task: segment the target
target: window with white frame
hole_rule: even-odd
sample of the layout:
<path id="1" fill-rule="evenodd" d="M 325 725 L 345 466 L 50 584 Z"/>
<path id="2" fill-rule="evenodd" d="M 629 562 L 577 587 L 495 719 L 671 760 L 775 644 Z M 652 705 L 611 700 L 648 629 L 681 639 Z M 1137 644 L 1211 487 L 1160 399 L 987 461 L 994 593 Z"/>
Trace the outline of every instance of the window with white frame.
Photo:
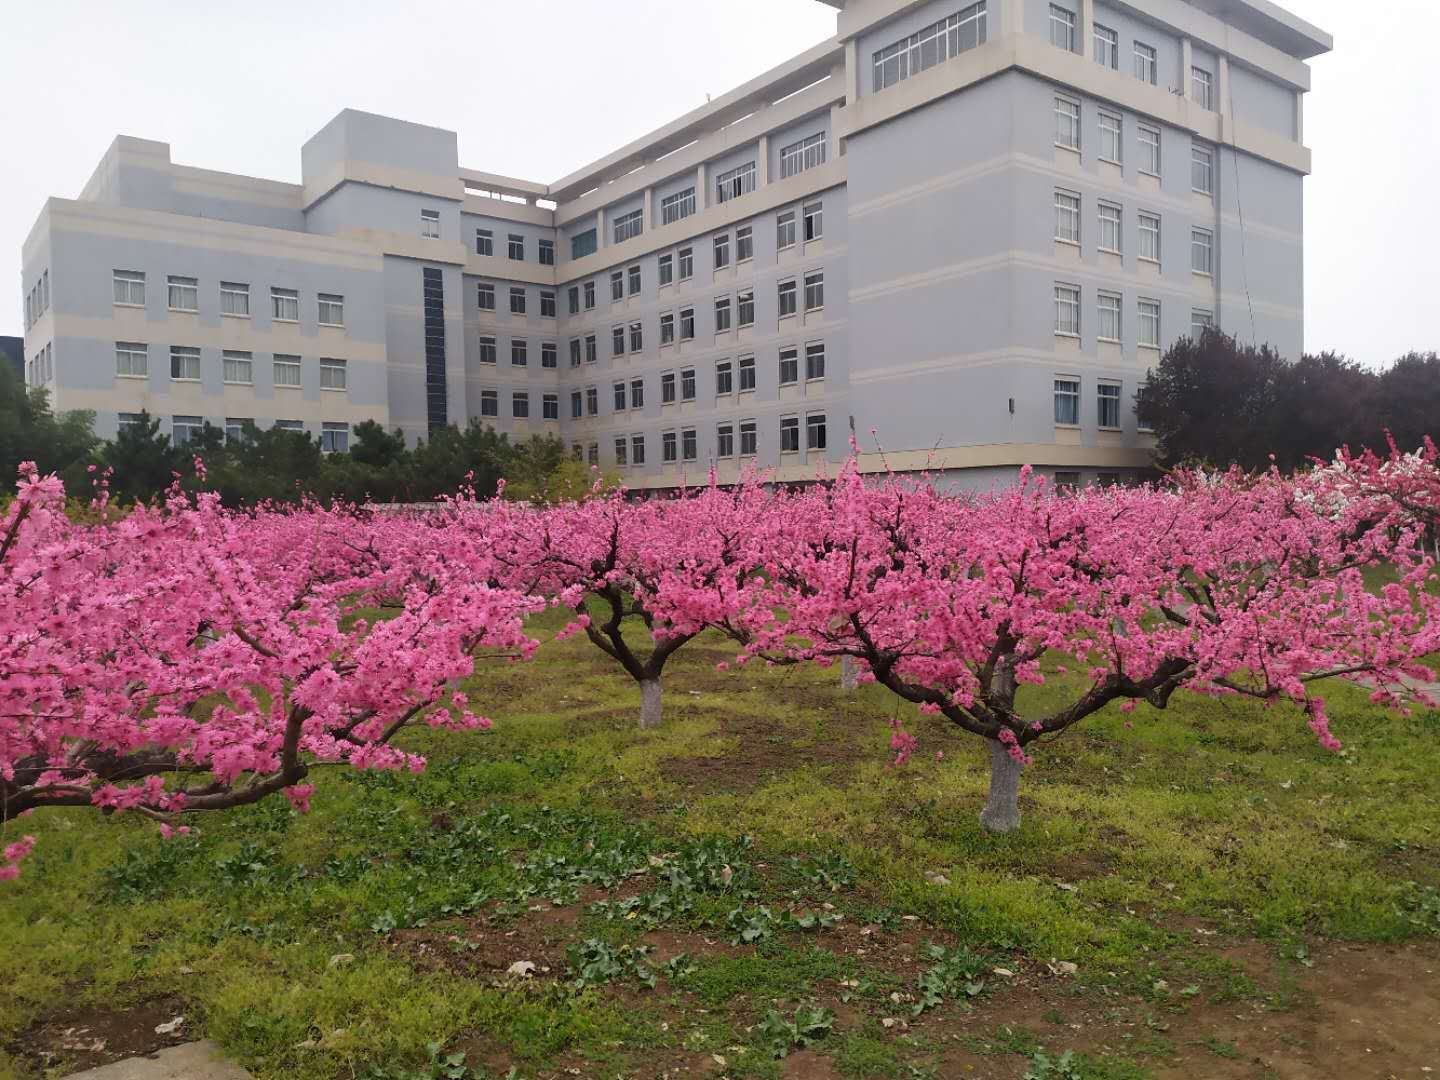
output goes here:
<path id="1" fill-rule="evenodd" d="M 1158 129 L 1144 125 L 1138 125 L 1137 132 L 1139 151 L 1138 167 L 1140 172 L 1157 177 L 1161 175 L 1161 135 Z"/>
<path id="2" fill-rule="evenodd" d="M 642 409 L 644 405 L 644 382 L 643 378 L 636 378 L 631 380 L 630 385 L 630 391 L 631 409 L 636 410 Z"/>
<path id="3" fill-rule="evenodd" d="M 598 415 L 598 387 L 593 385 L 587 387 L 585 391 L 586 409 L 587 415 L 593 417 Z"/>
<path id="4" fill-rule="evenodd" d="M 1192 142 L 1192 188 L 1195 192 L 1208 195 L 1213 194 L 1214 163 L 1214 152 L 1208 147 Z"/>
<path id="5" fill-rule="evenodd" d="M 240 442 L 244 438 L 246 424 L 253 424 L 253 419 L 247 418 L 227 417 L 224 422 L 224 435 L 226 443 Z"/>
<path id="6" fill-rule="evenodd" d="M 797 347 L 788 346 L 780 349 L 778 356 L 778 383 L 782 386 L 792 385 L 799 382 L 799 353 Z"/>
<path id="7" fill-rule="evenodd" d="M 493 257 L 494 249 L 493 231 L 489 229 L 476 229 L 476 254 L 480 256 Z"/>
<path id="8" fill-rule="evenodd" d="M 1078 336 L 1080 332 L 1080 287 L 1076 285 L 1056 283 L 1054 287 L 1055 313 L 1055 334 L 1065 336 Z"/>
<path id="9" fill-rule="evenodd" d="M 490 283 L 479 283 L 477 287 L 477 305 L 480 310 L 494 311 L 496 307 L 496 301 L 495 286 Z"/>
<path id="10" fill-rule="evenodd" d="M 804 279 L 805 293 L 805 308 L 807 312 L 822 309 L 824 305 L 824 271 L 813 271 L 806 274 Z"/>
<path id="11" fill-rule="evenodd" d="M 984 43 L 987 39 L 987 0 L 980 0 L 965 8 L 875 52 L 872 59 L 873 91 L 878 92 Z"/>
<path id="12" fill-rule="evenodd" d="M 586 335 L 585 342 L 586 363 L 596 363 L 598 359 L 598 343 L 596 334 Z"/>
<path id="13" fill-rule="evenodd" d="M 1054 194 L 1055 216 L 1055 240 L 1079 245 L 1081 237 L 1081 195 L 1058 188 Z"/>
<path id="14" fill-rule="evenodd" d="M 422 209 L 420 213 L 420 235 L 425 238 L 440 238 L 440 215 L 438 210 Z"/>
<path id="15" fill-rule="evenodd" d="M 659 256 L 657 267 L 657 282 L 659 287 L 670 286 L 674 280 L 674 256 L 670 252 Z"/>
<path id="16" fill-rule="evenodd" d="M 301 386 L 301 357 L 292 355 L 276 354 L 273 359 L 273 386 L 297 388 Z"/>
<path id="17" fill-rule="evenodd" d="M 780 169 L 781 179 L 785 179 L 825 163 L 827 159 L 827 134 L 821 131 L 782 148 L 780 158 Z"/>
<path id="18" fill-rule="evenodd" d="M 639 264 L 628 266 L 627 275 L 628 295 L 636 295 L 640 293 L 642 289 L 642 275 L 641 268 Z"/>
<path id="19" fill-rule="evenodd" d="M 220 285 L 220 304 L 221 314 L 226 316 L 245 317 L 250 317 L 250 289 L 248 284 L 222 281 Z"/>
<path id="20" fill-rule="evenodd" d="M 677 433 L 673 430 L 662 432 L 662 463 L 674 463 L 678 457 L 678 448 Z"/>
<path id="21" fill-rule="evenodd" d="M 1053 383 L 1054 391 L 1054 422 L 1058 425 L 1077 426 L 1079 422 L 1080 384 L 1079 377 L 1068 376 L 1056 376 Z"/>
<path id="22" fill-rule="evenodd" d="M 494 389 L 483 389 L 480 394 L 480 416 L 485 417 L 498 417 L 498 391 Z"/>
<path id="23" fill-rule="evenodd" d="M 777 216 L 777 249 L 782 250 L 794 246 L 796 239 L 796 216 L 794 210 L 781 212 Z"/>
<path id="24" fill-rule="evenodd" d="M 1101 160 L 1117 164 L 1122 163 L 1123 153 L 1123 121 L 1121 115 L 1102 110 L 1098 114 L 1100 143 L 1099 156 Z"/>
<path id="25" fill-rule="evenodd" d="M 660 330 L 659 345 L 664 346 L 673 344 L 675 337 L 675 317 L 673 312 L 666 312 L 661 314 L 659 322 Z"/>
<path id="26" fill-rule="evenodd" d="M 113 284 L 113 301 L 116 305 L 144 307 L 145 302 L 145 274 L 141 272 L 121 270 L 114 270 L 112 274 Z"/>
<path id="27" fill-rule="evenodd" d="M 806 419 L 807 438 L 806 443 L 808 451 L 822 451 L 827 449 L 827 418 L 825 413 L 809 413 Z"/>
<path id="28" fill-rule="evenodd" d="M 167 277 L 168 291 L 168 306 L 170 310 L 192 312 L 198 311 L 198 282 L 196 278 L 175 276 Z"/>
<path id="29" fill-rule="evenodd" d="M 696 210 L 696 194 L 694 186 L 665 197 L 661 199 L 661 225 L 667 225 L 677 222 L 694 214 Z"/>
<path id="30" fill-rule="evenodd" d="M 643 231 L 643 212 L 640 208 L 615 218 L 613 225 L 613 242 L 617 244 L 641 235 Z"/>
<path id="31" fill-rule="evenodd" d="M 557 318 L 557 300 L 555 291 L 542 289 L 540 293 L 540 316 L 548 318 Z"/>
<path id="32" fill-rule="evenodd" d="M 1097 385 L 1097 426 L 1102 429 L 1118 429 L 1120 425 L 1120 410 L 1122 387 L 1118 382 L 1101 381 Z"/>
<path id="33" fill-rule="evenodd" d="M 749 288 L 738 291 L 737 299 L 737 326 L 742 329 L 753 325 L 755 319 L 754 296 L 754 288 Z"/>
<path id="34" fill-rule="evenodd" d="M 1070 52 L 1076 51 L 1077 29 L 1077 19 L 1074 12 L 1055 4 L 1051 4 L 1049 10 L 1049 21 L 1051 44 Z"/>
<path id="35" fill-rule="evenodd" d="M 571 237 L 572 259 L 579 259 L 595 253 L 598 248 L 597 230 L 593 228 Z"/>
<path id="36" fill-rule="evenodd" d="M 752 161 L 719 173 L 716 177 L 716 204 L 721 204 L 753 191 L 756 187 L 757 165 Z"/>
<path id="37" fill-rule="evenodd" d="M 679 249 L 677 253 L 677 276 L 680 281 L 684 281 L 693 277 L 694 267 L 693 249 L 689 247 Z"/>
<path id="38" fill-rule="evenodd" d="M 515 337 L 512 341 L 511 356 L 511 366 L 516 367 L 528 366 L 528 340 Z"/>
<path id="39" fill-rule="evenodd" d="M 730 238 L 727 232 L 715 236 L 713 240 L 713 269 L 720 269 L 729 265 L 730 259 Z"/>
<path id="40" fill-rule="evenodd" d="M 549 239 L 541 239 L 537 241 L 537 248 L 538 260 L 541 265 L 548 265 L 553 266 L 555 263 L 555 250 L 554 241 Z"/>
<path id="41" fill-rule="evenodd" d="M 507 234 L 507 250 L 508 258 L 512 261 L 525 261 L 525 237 L 521 234 Z"/>
<path id="42" fill-rule="evenodd" d="M 739 452 L 741 456 L 755 456 L 758 451 L 758 428 L 757 421 L 750 419 L 739 421 Z"/>
<path id="43" fill-rule="evenodd" d="M 1204 109 L 1214 111 L 1213 77 L 1210 71 L 1198 66 L 1192 66 L 1192 99 Z"/>
<path id="44" fill-rule="evenodd" d="M 571 403 L 572 417 L 577 419 L 583 417 L 583 396 L 582 391 L 578 390 L 571 391 Z"/>
<path id="45" fill-rule="evenodd" d="M 526 314 L 527 308 L 527 299 L 525 287 L 511 287 L 509 291 L 509 309 L 512 314 Z"/>
<path id="46" fill-rule="evenodd" d="M 347 390 L 347 365 L 345 359 L 323 358 L 319 362 L 320 386 L 321 390 L 342 391 Z"/>
<path id="47" fill-rule="evenodd" d="M 272 319 L 276 321 L 298 322 L 299 316 L 298 291 L 272 287 L 270 291 L 272 303 Z"/>
<path id="48" fill-rule="evenodd" d="M 1096 23 L 1093 28 L 1094 60 L 1102 66 L 1114 70 L 1118 70 L 1119 42 L 1119 35 L 1117 31 Z"/>
<path id="49" fill-rule="evenodd" d="M 319 293 L 318 298 L 318 321 L 321 325 L 337 327 L 344 327 L 344 299 L 342 295 Z"/>
<path id="50" fill-rule="evenodd" d="M 714 298 L 714 328 L 716 333 L 728 332 L 731 327 L 732 301 L 729 296 Z"/>
<path id="51" fill-rule="evenodd" d="M 349 429 L 347 424 L 336 422 L 323 422 L 321 434 L 321 451 L 328 453 L 344 453 L 348 451 L 348 445 Z"/>
<path id="52" fill-rule="evenodd" d="M 627 389 L 625 381 L 620 381 L 612 384 L 612 394 L 613 410 L 617 412 L 625 411 L 627 407 Z"/>
<path id="53" fill-rule="evenodd" d="M 1212 311 L 1204 309 L 1192 309 L 1191 326 L 1191 336 L 1198 341 L 1202 337 L 1205 330 L 1212 328 L 1214 324 Z"/>
<path id="54" fill-rule="evenodd" d="M 1097 295 L 1097 339 L 1120 343 L 1122 330 L 1121 313 L 1122 297 L 1118 294 L 1100 291 Z"/>
<path id="55" fill-rule="evenodd" d="M 599 450 L 598 443 L 592 442 L 588 444 L 586 451 L 586 459 L 588 464 L 594 466 L 599 464 Z"/>
<path id="56" fill-rule="evenodd" d="M 682 401 L 695 401 L 697 393 L 697 383 L 696 372 L 694 368 L 685 368 L 680 370 L 680 395 Z"/>
<path id="57" fill-rule="evenodd" d="M 798 416 L 781 416 L 779 425 L 780 447 L 781 453 L 798 453 L 800 449 L 800 421 Z"/>
<path id="58" fill-rule="evenodd" d="M 623 467 L 627 465 L 628 455 L 628 443 L 627 439 L 624 435 L 614 436 L 613 442 L 615 458 L 615 464 L 619 467 Z"/>
<path id="59" fill-rule="evenodd" d="M 1057 95 L 1054 99 L 1054 109 L 1056 121 L 1055 141 L 1058 146 L 1079 151 L 1081 146 L 1080 135 L 1080 106 L 1078 101 Z"/>
<path id="60" fill-rule="evenodd" d="M 274 421 L 272 426 L 276 430 L 302 435 L 306 434 L 304 422 L 299 420 L 279 419 Z"/>
<path id="61" fill-rule="evenodd" d="M 803 240 L 808 243 L 821 239 L 823 235 L 823 204 L 819 201 L 806 204 L 802 208 L 803 231 Z"/>
<path id="62" fill-rule="evenodd" d="M 123 342 L 115 342 L 116 362 L 116 376 L 131 378 L 148 378 L 148 347 L 145 343 Z"/>
<path id="63" fill-rule="evenodd" d="M 633 354 L 643 351 L 643 323 L 639 321 L 631 322 L 629 329 L 630 341 L 630 350 Z"/>
<path id="64" fill-rule="evenodd" d="M 1140 298 L 1137 303 L 1137 342 L 1141 347 L 1160 348 L 1160 331 L 1161 303 L 1156 299 Z"/>
<path id="65" fill-rule="evenodd" d="M 675 404 L 676 399 L 676 377 L 673 371 L 661 372 L 661 405 Z"/>
<path id="66" fill-rule="evenodd" d="M 753 258 L 753 226 L 746 225 L 737 227 L 736 234 L 736 262 L 744 262 Z"/>
<path id="67" fill-rule="evenodd" d="M 479 340 L 479 363 L 493 365 L 498 362 L 498 352 L 497 339 L 492 336 L 481 336 Z"/>
<path id="68" fill-rule="evenodd" d="M 645 464 L 646 456 L 646 443 L 644 434 L 633 434 L 631 437 L 631 461 L 632 465 L 639 466 Z"/>
<path id="69" fill-rule="evenodd" d="M 742 393 L 753 392 L 756 388 L 756 363 L 753 355 L 740 356 L 737 361 L 738 379 L 738 391 Z"/>
<path id="70" fill-rule="evenodd" d="M 1158 263 L 1160 260 L 1161 244 L 1160 236 L 1161 218 L 1157 215 L 1140 211 L 1138 215 L 1138 257 L 1142 260 Z"/>
<path id="71" fill-rule="evenodd" d="M 144 415 L 139 413 L 119 413 L 117 419 L 118 433 L 123 433 L 129 430 L 138 430 L 145 425 Z"/>
<path id="72" fill-rule="evenodd" d="M 228 384 L 241 385 L 253 385 L 253 355 L 247 351 L 224 350 L 222 354 L 222 369 L 223 381 Z"/>
<path id="73" fill-rule="evenodd" d="M 679 315 L 679 335 L 681 342 L 693 340 L 695 332 L 694 308 L 688 307 L 680 310 Z"/>
<path id="74" fill-rule="evenodd" d="M 512 418 L 529 419 L 529 396 L 528 391 L 512 391 Z"/>
<path id="75" fill-rule="evenodd" d="M 734 442 L 734 425 L 730 423 L 722 423 L 717 425 L 716 432 L 716 458 L 729 458 L 733 456 L 735 451 Z"/>
<path id="76" fill-rule="evenodd" d="M 172 346 L 170 350 L 171 370 L 171 379 L 177 381 L 199 381 L 201 374 L 201 357 L 200 348 Z"/>
<path id="77" fill-rule="evenodd" d="M 620 302 L 624 297 L 624 272 L 618 269 L 611 272 L 610 277 L 611 292 L 612 302 Z"/>
<path id="78" fill-rule="evenodd" d="M 1200 274 L 1211 275 L 1213 271 L 1213 234 L 1208 230 L 1196 228 L 1192 228 L 1192 271 Z"/>
<path id="79" fill-rule="evenodd" d="M 545 393 L 542 398 L 542 419 L 552 421 L 558 421 L 559 417 L 559 395 L 555 393 Z"/>
<path id="80" fill-rule="evenodd" d="M 1122 208 L 1116 204 L 1102 202 L 1098 204 L 1098 248 L 1103 251 L 1114 253 L 1120 253 L 1122 249 Z"/>
<path id="81" fill-rule="evenodd" d="M 573 316 L 578 314 L 580 310 L 580 292 L 578 286 L 570 286 L 567 291 L 567 297 L 568 313 Z"/>
<path id="82" fill-rule="evenodd" d="M 1157 85 L 1158 64 L 1156 48 L 1135 40 L 1133 44 L 1134 74 L 1137 79 L 1150 85 Z"/>
<path id="83" fill-rule="evenodd" d="M 177 416 L 172 417 L 172 442 L 178 446 L 187 444 L 201 435 L 204 424 L 203 418 L 198 416 Z"/>
<path id="84" fill-rule="evenodd" d="M 733 370 L 731 361 L 729 359 L 717 361 L 715 367 L 715 386 L 717 395 L 730 395 L 733 391 Z"/>
<path id="85" fill-rule="evenodd" d="M 826 370 L 825 355 L 825 346 L 823 342 L 812 342 L 807 344 L 805 348 L 806 376 L 807 381 L 815 381 L 824 379 Z"/>
<path id="86" fill-rule="evenodd" d="M 793 279 L 779 282 L 777 288 L 777 303 L 778 317 L 783 318 L 794 315 L 797 309 L 797 282 Z"/>

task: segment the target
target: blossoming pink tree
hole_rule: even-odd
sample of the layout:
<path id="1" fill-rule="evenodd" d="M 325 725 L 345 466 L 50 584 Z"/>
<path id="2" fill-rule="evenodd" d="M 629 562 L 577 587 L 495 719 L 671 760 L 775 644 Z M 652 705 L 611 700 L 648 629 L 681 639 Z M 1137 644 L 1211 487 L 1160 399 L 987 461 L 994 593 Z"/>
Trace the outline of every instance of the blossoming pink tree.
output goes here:
<path id="1" fill-rule="evenodd" d="M 522 619 L 537 603 L 480 578 L 440 575 L 446 539 L 438 534 L 422 537 L 399 521 L 369 521 L 343 509 L 224 511 L 213 496 L 187 497 L 173 491 L 167 503 L 94 526 L 75 526 L 63 515 L 61 483 L 30 468 L 0 526 L 0 823 L 45 808 L 94 805 L 107 811 L 132 810 L 163 820 L 250 803 L 282 791 L 304 809 L 314 787 L 304 781 L 316 763 L 344 763 L 357 768 L 421 768 L 424 760 L 390 744 L 414 720 L 455 727 L 488 727 L 455 687 L 472 672 L 477 650 L 497 648 L 527 656 L 535 645 L 522 632 Z M 9 845 L 0 875 L 12 877 L 32 841 L 23 837 Z M 386 618 L 370 619 L 371 607 L 386 609 Z"/>
<path id="2" fill-rule="evenodd" d="M 1430 563 L 1411 563 L 1405 583 L 1374 594 L 1362 587 L 1361 568 L 1394 556 L 1398 534 L 1376 526 L 1358 503 L 1343 515 L 1327 513 L 1280 476 L 1177 476 L 1177 488 L 1099 489 L 1066 496 L 1032 480 L 992 495 L 958 499 L 906 480 L 866 483 L 851 466 L 834 485 L 779 499 L 756 546 L 758 571 L 739 602 L 757 633 L 748 634 L 748 652 L 772 657 L 858 660 L 877 683 L 989 744 L 992 782 L 981 824 L 993 832 L 1019 827 L 1018 784 L 1031 749 L 1117 701 L 1128 712 L 1139 700 L 1164 709 L 1178 688 L 1295 704 L 1323 745 L 1337 749 L 1316 682 L 1335 677 L 1376 686 L 1374 700 L 1397 705 L 1399 676 L 1423 671 L 1415 659 L 1440 645 L 1435 597 L 1416 599 L 1414 587 L 1435 571 Z M 1045 661 L 1064 655 L 1074 660 L 1086 684 L 1057 705 L 1026 707 L 1024 688 L 1046 683 Z M 914 737 L 898 730 L 893 741 L 902 759 L 913 749 Z"/>
<path id="3" fill-rule="evenodd" d="M 1422 446 L 1413 452 L 1405 453 L 1391 439 L 1388 454 L 1380 455 L 1368 449 L 1357 455 L 1347 448 L 1340 451 L 1335 461 L 1316 470 L 1311 479 L 1318 488 L 1345 505 L 1356 502 L 1371 508 L 1388 508 L 1393 521 L 1402 527 L 1413 524 L 1423 526 L 1436 557 L 1440 557 L 1440 450 L 1432 439 L 1427 438 Z"/>

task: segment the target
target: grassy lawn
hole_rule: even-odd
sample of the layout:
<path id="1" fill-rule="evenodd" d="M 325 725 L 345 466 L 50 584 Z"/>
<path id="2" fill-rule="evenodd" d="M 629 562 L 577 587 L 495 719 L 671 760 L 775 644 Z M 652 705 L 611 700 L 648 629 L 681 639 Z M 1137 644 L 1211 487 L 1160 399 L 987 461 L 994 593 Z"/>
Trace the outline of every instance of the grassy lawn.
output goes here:
<path id="1" fill-rule="evenodd" d="M 437 1077 L 1035 1077 L 1039 1080 L 1262 1076 L 1277 1057 L 1315 1065 L 1314 1075 L 1397 1076 L 1424 1039 L 1422 1018 L 1404 1035 L 1404 1009 L 1434 1000 L 1413 989 L 1385 1007 L 1388 1036 L 1365 1013 L 1397 979 L 1411 987 L 1440 984 L 1440 716 L 1389 717 L 1344 685 L 1328 692 L 1342 755 L 1321 751 L 1295 711 L 1186 696 L 1168 711 L 1108 712 L 1038 751 L 1022 787 L 1023 829 L 991 838 L 976 823 L 987 781 L 984 749 L 871 686 L 844 697 L 834 668 L 714 670 L 733 653 L 720 640 L 698 640 L 671 663 L 662 730 L 636 731 L 639 690 L 583 639 L 543 648 L 535 664 L 484 667 L 471 694 L 497 721 L 492 734 L 409 733 L 407 745 L 431 757 L 423 776 L 319 771 L 313 813 L 301 817 L 279 802 L 198 820 L 199 838 L 165 842 L 140 818 L 68 811 L 23 822 L 41 841 L 20 880 L 0 892 L 0 1077 L 45 1076 L 187 1038 L 209 1037 L 259 1077 L 410 1079 Z M 921 753 L 902 769 L 889 766 L 888 719 L 897 714 L 921 737 Z M 1383 1053 L 1388 1037 L 1396 1056 L 1385 1072 L 1345 1071 L 1345 1054 Z M 1335 1044 L 1354 1019 L 1366 1025 L 1356 1046 Z M 1038 692 L 1059 695 L 1067 675 Z"/>

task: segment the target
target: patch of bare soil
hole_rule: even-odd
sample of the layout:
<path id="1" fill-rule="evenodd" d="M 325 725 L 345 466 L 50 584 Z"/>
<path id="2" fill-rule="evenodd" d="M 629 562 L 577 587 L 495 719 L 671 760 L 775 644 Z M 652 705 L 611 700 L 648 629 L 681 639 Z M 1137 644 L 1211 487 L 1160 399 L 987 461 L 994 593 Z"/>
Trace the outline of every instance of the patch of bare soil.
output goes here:
<path id="1" fill-rule="evenodd" d="M 164 997 L 141 1003 L 129 1008 L 88 1007 L 59 1010 L 40 1019 L 18 1037 L 9 1050 L 39 1075 L 63 1068 L 62 1074 L 92 1068 L 130 1057 L 150 1054 L 193 1038 L 196 1025 L 184 1000 L 176 997 Z M 173 1024 L 177 1018 L 183 1018 L 180 1024 Z"/>
<path id="2" fill-rule="evenodd" d="M 846 742 L 820 742 L 798 746 L 792 738 L 777 731 L 773 723 L 742 715 L 724 713 L 716 716 L 717 726 L 716 736 L 733 742 L 733 746 L 712 756 L 667 757 L 659 762 L 660 774 L 668 780 L 699 791 L 751 791 L 763 785 L 773 774 L 788 773 L 807 766 L 848 767 L 860 758 L 861 750 Z"/>

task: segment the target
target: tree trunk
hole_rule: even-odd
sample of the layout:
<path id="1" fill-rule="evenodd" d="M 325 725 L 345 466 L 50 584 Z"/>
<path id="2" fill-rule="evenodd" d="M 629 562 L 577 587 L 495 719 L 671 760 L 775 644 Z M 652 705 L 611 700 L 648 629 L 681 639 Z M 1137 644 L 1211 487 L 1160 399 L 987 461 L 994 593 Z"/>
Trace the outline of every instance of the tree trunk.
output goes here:
<path id="1" fill-rule="evenodd" d="M 840 670 L 842 691 L 848 694 L 853 694 L 858 686 L 858 666 L 854 658 L 845 654 L 841 659 Z"/>
<path id="2" fill-rule="evenodd" d="M 1014 831 L 1020 827 L 1021 818 L 1018 806 L 1018 787 L 1023 765 L 1011 757 L 1005 746 L 997 740 L 989 740 L 991 775 L 989 793 L 986 805 L 980 816 L 981 828 L 992 833 L 1004 833 Z"/>
<path id="3" fill-rule="evenodd" d="M 640 726 L 642 730 L 658 728 L 662 720 L 662 685 L 660 677 L 640 679 L 641 697 L 641 715 Z"/>

